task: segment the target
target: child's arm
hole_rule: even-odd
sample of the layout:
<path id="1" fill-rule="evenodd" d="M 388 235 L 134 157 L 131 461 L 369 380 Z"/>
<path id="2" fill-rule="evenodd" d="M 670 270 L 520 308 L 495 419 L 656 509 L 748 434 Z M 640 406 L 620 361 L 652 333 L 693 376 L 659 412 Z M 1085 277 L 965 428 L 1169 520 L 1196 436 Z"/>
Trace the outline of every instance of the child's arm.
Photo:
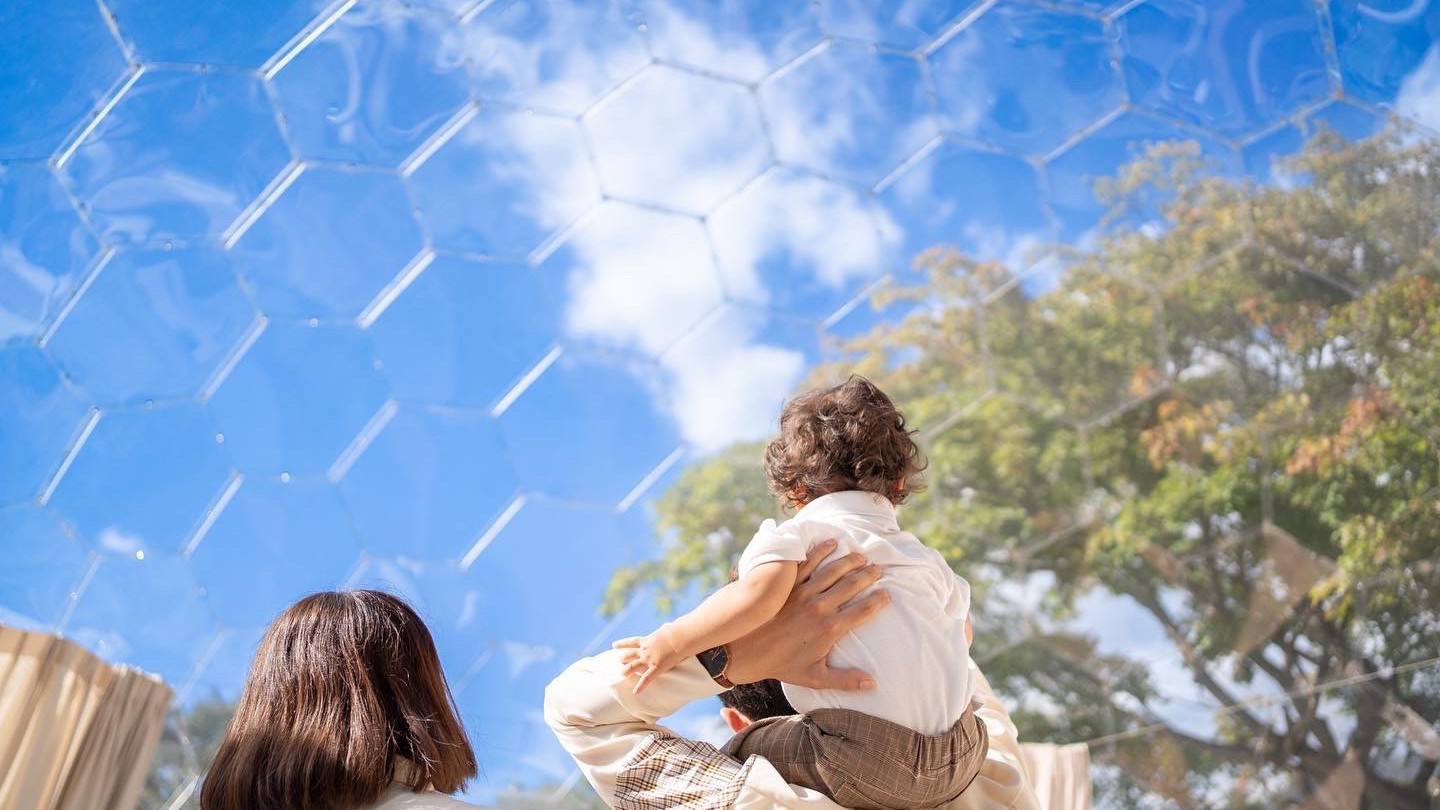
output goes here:
<path id="1" fill-rule="evenodd" d="M 634 689 L 637 694 L 653 679 L 690 656 L 745 636 L 774 617 L 787 600 L 796 582 L 798 562 L 782 560 L 759 565 L 737 580 L 721 588 L 689 613 L 663 626 L 648 637 L 624 639 L 615 643 L 615 647 L 635 650 L 626 658 L 628 674 L 640 675 Z"/>

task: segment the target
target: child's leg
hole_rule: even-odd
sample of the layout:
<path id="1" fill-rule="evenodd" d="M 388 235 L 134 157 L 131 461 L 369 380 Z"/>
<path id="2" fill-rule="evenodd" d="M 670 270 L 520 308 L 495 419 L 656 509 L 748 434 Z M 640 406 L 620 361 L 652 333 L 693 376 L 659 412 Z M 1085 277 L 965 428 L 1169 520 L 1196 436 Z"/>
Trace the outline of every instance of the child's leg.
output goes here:
<path id="1" fill-rule="evenodd" d="M 961 794 L 977 774 L 988 750 L 988 734 L 983 722 L 970 710 L 946 733 L 930 736 L 851 710 L 826 709 L 803 715 L 760 721 L 735 736 L 723 750 L 741 761 L 755 754 L 766 758 L 789 783 L 824 792 L 841 805 L 858 810 L 910 810 L 940 806 Z"/>

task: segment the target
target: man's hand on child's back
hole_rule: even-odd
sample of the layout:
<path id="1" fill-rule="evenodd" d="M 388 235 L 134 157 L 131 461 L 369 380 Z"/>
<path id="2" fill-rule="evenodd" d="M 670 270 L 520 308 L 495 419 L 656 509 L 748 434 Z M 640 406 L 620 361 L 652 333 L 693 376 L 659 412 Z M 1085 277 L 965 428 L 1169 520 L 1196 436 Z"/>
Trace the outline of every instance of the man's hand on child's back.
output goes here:
<path id="1" fill-rule="evenodd" d="M 873 587 L 883 572 L 856 552 L 820 565 L 837 546 L 834 540 L 817 543 L 799 568 L 797 582 L 784 606 L 773 620 L 747 635 L 730 643 L 727 676 L 737 684 L 773 678 L 799 686 L 821 689 L 866 690 L 875 688 L 874 678 L 861 670 L 830 668 L 827 655 L 842 637 L 870 620 L 889 603 L 889 593 Z"/>

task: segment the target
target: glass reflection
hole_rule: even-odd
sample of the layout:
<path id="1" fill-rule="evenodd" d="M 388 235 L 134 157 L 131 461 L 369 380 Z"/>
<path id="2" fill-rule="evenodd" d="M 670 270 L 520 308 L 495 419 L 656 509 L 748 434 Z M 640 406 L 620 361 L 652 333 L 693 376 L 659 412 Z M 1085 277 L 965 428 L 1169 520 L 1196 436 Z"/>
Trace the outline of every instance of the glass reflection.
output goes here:
<path id="1" fill-rule="evenodd" d="M 0 343 L 37 336 L 75 290 L 100 246 L 85 224 L 59 182 L 41 162 L 0 164 L 0 254 L 6 263 L 6 272 L 0 275 Z"/>
<path id="2" fill-rule="evenodd" d="M 247 473 L 312 475 L 324 473 L 337 480 L 393 413 L 393 405 L 387 405 L 387 388 L 372 359 L 372 351 L 365 335 L 352 327 L 271 322 L 230 372 L 208 403 L 239 469 Z"/>
<path id="3" fill-rule="evenodd" d="M 125 250 L 112 257 L 69 310 L 47 343 L 47 349 L 68 375 L 102 405 L 140 404 L 144 400 L 194 397 L 255 325 L 257 313 L 242 291 L 229 255 L 210 246 Z"/>
<path id="4" fill-rule="evenodd" d="M 94 131 L 80 144 L 64 169 L 104 240 L 114 243 L 220 235 L 280 171 L 290 158 L 262 84 L 256 78 L 230 73 L 198 74 L 187 71 L 153 70 L 142 75 Z"/>
<path id="5" fill-rule="evenodd" d="M 367 0 L 353 6 L 299 55 L 281 67 L 271 82 L 280 111 L 284 113 L 293 142 L 302 156 L 390 166 L 397 165 L 465 104 L 470 94 L 453 19 L 422 9 Z"/>

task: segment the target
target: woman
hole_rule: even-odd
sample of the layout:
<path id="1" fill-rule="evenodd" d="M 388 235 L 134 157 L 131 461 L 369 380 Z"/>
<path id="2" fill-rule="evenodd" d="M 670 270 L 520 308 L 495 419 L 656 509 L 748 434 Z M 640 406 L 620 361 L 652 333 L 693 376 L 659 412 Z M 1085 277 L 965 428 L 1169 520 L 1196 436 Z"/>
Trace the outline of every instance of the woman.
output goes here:
<path id="1" fill-rule="evenodd" d="M 444 794 L 457 792 L 477 772 L 476 758 L 458 716 L 429 630 L 416 613 L 400 599 L 386 593 L 365 590 L 321 593 L 306 597 L 282 613 L 265 632 L 235 712 L 202 786 L 201 810 L 400 810 L 474 810 Z"/>
<path id="2" fill-rule="evenodd" d="M 374 591 L 325 592 L 306 597 L 280 614 L 263 637 L 236 710 L 204 782 L 200 802 L 202 810 L 475 810 L 445 795 L 459 791 L 477 772 L 475 755 L 466 738 L 427 626 L 406 603 L 391 595 Z M 860 688 L 865 673 L 830 669 L 824 658 L 837 640 L 873 616 L 885 601 L 883 591 L 860 596 L 879 576 L 878 570 L 862 570 L 859 555 L 851 555 L 815 570 L 816 583 L 798 588 L 777 618 L 730 646 L 730 672 L 749 680 L 778 677 L 837 688 Z M 807 564 L 807 575 L 833 547 L 822 547 Z"/>

